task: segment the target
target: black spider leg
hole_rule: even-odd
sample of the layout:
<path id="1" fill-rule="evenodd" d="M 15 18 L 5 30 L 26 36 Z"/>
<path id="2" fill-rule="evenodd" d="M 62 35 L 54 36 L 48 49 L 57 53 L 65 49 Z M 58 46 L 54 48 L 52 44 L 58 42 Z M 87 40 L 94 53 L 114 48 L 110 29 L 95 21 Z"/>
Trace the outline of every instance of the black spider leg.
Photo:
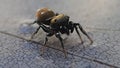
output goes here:
<path id="1" fill-rule="evenodd" d="M 44 50 L 46 46 L 47 40 L 48 42 L 48 37 L 55 35 L 51 33 L 48 33 L 45 38 L 45 39 L 42 49 L 41 47 L 42 53 L 43 55 L 44 51 Z"/>
<path id="2" fill-rule="evenodd" d="M 81 36 L 76 25 L 74 27 L 81 41 L 81 44 L 83 44 L 83 41 Z"/>
<path id="3" fill-rule="evenodd" d="M 46 33 L 50 33 L 50 31 L 51 31 L 49 27 L 47 27 L 42 24 L 40 25 L 39 26 L 36 31 L 32 34 L 31 39 L 33 38 L 35 34 L 39 31 L 40 27 L 44 30 L 42 31 L 48 32 Z"/>
<path id="4" fill-rule="evenodd" d="M 54 35 L 53 30 L 52 30 L 48 27 L 46 27 L 46 26 L 42 24 L 42 25 L 39 26 L 43 29 L 43 32 L 44 30 L 47 34 L 48 33 L 45 38 L 45 39 L 42 49 L 42 55 L 44 52 L 44 50 L 46 46 L 46 44 L 48 40 L 48 38 L 46 38 Z"/>
<path id="5" fill-rule="evenodd" d="M 90 46 L 93 42 L 93 41 L 87 33 L 82 27 L 79 23 L 75 23 L 75 25 L 79 27 L 79 28 L 82 32 L 83 34 L 87 36 L 87 37 L 90 41 Z"/>
<path id="6" fill-rule="evenodd" d="M 34 22 L 30 23 L 25 23 L 30 26 L 36 23 L 37 23 L 36 19 Z"/>
<path id="7" fill-rule="evenodd" d="M 46 35 L 45 39 L 42 49 L 42 53 L 43 55 L 44 51 L 46 44 L 48 40 L 47 36 Z"/>
<path id="8" fill-rule="evenodd" d="M 34 35 L 39 31 L 40 27 L 41 26 L 39 26 L 36 31 L 32 34 L 31 39 L 33 39 Z"/>
<path id="9" fill-rule="evenodd" d="M 63 50 L 65 57 L 66 58 L 67 57 L 67 53 L 64 47 L 63 40 L 59 33 L 56 33 L 55 36 L 59 39 Z"/>
<path id="10" fill-rule="evenodd" d="M 40 27 L 40 25 L 37 29 L 32 35 L 30 39 L 33 39 L 34 35 L 39 31 Z M 36 19 L 33 23 L 26 23 L 30 26 L 34 24 L 37 23 Z"/>

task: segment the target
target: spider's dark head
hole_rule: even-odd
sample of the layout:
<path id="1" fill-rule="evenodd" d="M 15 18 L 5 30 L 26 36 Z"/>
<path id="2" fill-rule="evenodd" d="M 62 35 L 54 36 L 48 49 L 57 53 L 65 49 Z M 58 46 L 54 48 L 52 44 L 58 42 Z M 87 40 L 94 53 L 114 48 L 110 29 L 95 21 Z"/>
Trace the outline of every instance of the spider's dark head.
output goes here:
<path id="1" fill-rule="evenodd" d="M 49 23 L 47 21 L 54 16 L 55 16 L 55 13 L 51 10 L 47 8 L 41 8 L 43 9 L 38 9 L 36 13 L 37 22 L 38 20 L 39 22 L 40 23 L 44 23 L 42 24 Z"/>

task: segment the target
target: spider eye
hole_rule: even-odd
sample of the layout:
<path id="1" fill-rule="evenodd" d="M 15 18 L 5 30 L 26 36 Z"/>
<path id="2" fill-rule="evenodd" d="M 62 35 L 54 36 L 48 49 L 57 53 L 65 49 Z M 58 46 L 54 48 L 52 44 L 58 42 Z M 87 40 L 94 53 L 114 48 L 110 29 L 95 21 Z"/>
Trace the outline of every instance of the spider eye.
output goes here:
<path id="1" fill-rule="evenodd" d="M 53 21 L 56 22 L 58 20 L 56 19 Z"/>

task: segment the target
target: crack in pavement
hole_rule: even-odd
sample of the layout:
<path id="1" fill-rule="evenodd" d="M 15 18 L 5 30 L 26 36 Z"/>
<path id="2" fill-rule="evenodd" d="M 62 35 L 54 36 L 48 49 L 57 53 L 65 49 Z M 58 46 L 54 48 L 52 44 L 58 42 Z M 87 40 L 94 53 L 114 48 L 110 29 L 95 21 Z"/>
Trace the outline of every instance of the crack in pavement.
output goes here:
<path id="1" fill-rule="evenodd" d="M 81 58 L 94 62 L 96 62 L 100 64 L 104 65 L 115 68 L 120 68 L 120 67 L 110 64 L 103 62 L 102 61 L 90 58 L 78 55 L 68 52 L 67 51 L 68 54 Z M 44 46 L 42 44 L 36 41 L 27 39 L 23 37 L 18 36 L 10 33 L 8 33 L 4 31 L 0 31 L 0 33 L 11 36 L 21 39 L 26 40 L 26 41 L 34 43 L 39 44 L 42 46 Z M 62 51 L 62 50 L 52 47 L 48 46 L 45 47 L 47 47 L 55 50 L 63 52 Z"/>

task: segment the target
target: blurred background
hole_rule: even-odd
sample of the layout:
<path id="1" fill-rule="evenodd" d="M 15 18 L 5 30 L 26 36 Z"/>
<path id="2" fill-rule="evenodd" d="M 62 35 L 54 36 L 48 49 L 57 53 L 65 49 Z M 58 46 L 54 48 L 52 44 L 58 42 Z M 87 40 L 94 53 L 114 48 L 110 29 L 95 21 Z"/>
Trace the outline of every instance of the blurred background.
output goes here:
<path id="1" fill-rule="evenodd" d="M 120 21 L 120 15 L 119 11 L 120 7 L 119 8 L 120 4 L 119 0 L 110 0 L 112 1 L 108 0 L 78 0 L 80 1 L 76 0 L 50 0 L 52 1 L 46 0 L 0 0 L 0 20 L 7 19 L 34 19 L 35 17 L 35 13 L 38 8 L 47 7 L 51 9 L 56 12 L 61 13 L 63 13 L 70 16 L 71 17 L 70 19 L 75 22 L 80 22 L 82 25 L 90 27 L 95 27 L 95 26 L 104 28 L 108 28 L 115 27 L 115 29 L 118 29 L 115 26 L 117 25 L 115 24 L 120 25 L 118 22 Z M 1 22 L 0 24 L 2 24 Z"/>

